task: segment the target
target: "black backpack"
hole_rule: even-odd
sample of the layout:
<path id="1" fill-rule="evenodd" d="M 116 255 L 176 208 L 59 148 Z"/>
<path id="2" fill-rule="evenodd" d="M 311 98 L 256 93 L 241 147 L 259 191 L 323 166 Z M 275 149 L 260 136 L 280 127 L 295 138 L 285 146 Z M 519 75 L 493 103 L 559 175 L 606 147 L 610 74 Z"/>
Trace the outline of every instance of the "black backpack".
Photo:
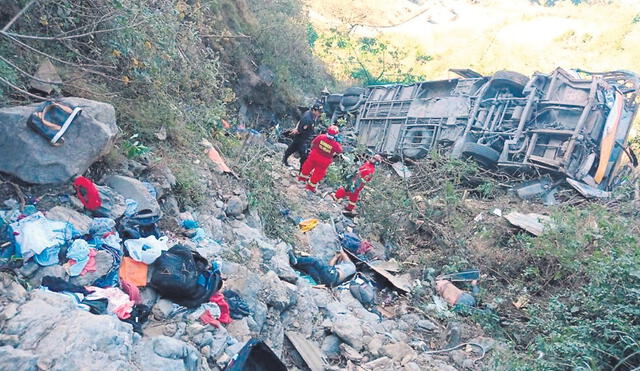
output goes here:
<path id="1" fill-rule="evenodd" d="M 150 282 L 150 286 L 156 290 L 160 295 L 182 306 L 189 307 L 196 307 L 205 302 L 223 285 L 219 270 L 215 267 L 209 271 L 208 266 L 208 261 L 199 254 L 182 245 L 176 245 L 166 251 L 152 264 L 153 270 Z"/>

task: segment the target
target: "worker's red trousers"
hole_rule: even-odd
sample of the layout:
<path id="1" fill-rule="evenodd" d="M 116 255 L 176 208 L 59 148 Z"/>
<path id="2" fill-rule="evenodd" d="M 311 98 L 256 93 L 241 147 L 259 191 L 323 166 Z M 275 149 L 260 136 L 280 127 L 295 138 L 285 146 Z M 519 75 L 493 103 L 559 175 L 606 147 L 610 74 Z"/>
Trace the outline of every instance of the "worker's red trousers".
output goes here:
<path id="1" fill-rule="evenodd" d="M 318 184 L 325 176 L 328 168 L 331 164 L 333 159 L 323 156 L 312 150 L 302 167 L 298 180 L 307 182 L 306 189 L 315 192 Z"/>
<path id="2" fill-rule="evenodd" d="M 360 193 L 364 187 L 362 186 L 357 188 L 351 192 L 347 191 L 344 187 L 340 187 L 334 194 L 335 198 L 339 199 L 347 197 L 350 200 L 345 208 L 345 210 L 349 211 L 353 211 L 359 198 Z"/>

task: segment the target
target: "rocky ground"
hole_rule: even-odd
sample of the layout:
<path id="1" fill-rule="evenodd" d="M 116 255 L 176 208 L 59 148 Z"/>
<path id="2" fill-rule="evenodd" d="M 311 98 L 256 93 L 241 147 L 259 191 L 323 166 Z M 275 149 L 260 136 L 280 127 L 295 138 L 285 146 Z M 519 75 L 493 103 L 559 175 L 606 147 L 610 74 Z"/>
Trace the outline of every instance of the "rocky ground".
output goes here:
<path id="1" fill-rule="evenodd" d="M 66 297 L 39 289 L 44 275 L 70 279 L 62 265 L 41 267 L 31 260 L 20 268 L 1 273 L 2 282 L 0 328 L 0 367 L 4 369 L 183 369 L 192 370 L 221 369 L 251 336 L 261 339 L 292 369 L 306 369 L 305 362 L 287 339 L 286 333 L 300 334 L 318 348 L 327 369 L 402 370 L 427 370 L 480 369 L 482 365 L 478 348 L 461 346 L 448 352 L 428 353 L 465 342 L 480 343 L 488 352 L 495 345 L 493 340 L 486 338 L 475 328 L 462 323 L 444 325 L 430 315 L 411 306 L 411 295 L 401 295 L 388 288 L 378 295 L 385 315 L 381 318 L 365 309 L 350 293 L 348 287 L 329 288 L 311 285 L 288 265 L 287 251 L 293 248 L 328 259 L 339 246 L 330 218 L 334 220 L 336 230 L 365 231 L 357 217 L 354 222 L 341 216 L 340 207 L 320 194 L 307 194 L 293 176 L 296 172 L 278 166 L 280 148 L 274 147 L 272 161 L 283 191 L 299 205 L 299 218 L 325 217 L 316 227 L 308 233 L 296 232 L 297 247 L 264 236 L 260 216 L 248 207 L 247 195 L 238 182 L 229 175 L 221 174 L 212 167 L 202 166 L 199 176 L 209 193 L 200 207 L 180 211 L 172 190 L 176 179 L 165 165 L 131 161 L 110 172 L 150 183 L 155 187 L 158 203 L 165 214 L 159 226 L 170 239 L 170 246 L 176 243 L 186 244 L 209 260 L 221 262 L 224 289 L 234 289 L 247 303 L 253 314 L 219 329 L 202 323 L 148 287 L 141 288 L 144 303 L 153 309 L 150 319 L 143 327 L 143 336 L 133 332 L 131 326 L 112 315 L 94 315 L 78 308 Z M 10 194 L 16 190 L 6 184 L 2 188 L 4 207 L 18 204 L 23 199 L 51 217 L 66 218 L 79 228 L 86 228 L 91 221 L 75 198 L 63 196 L 72 193 L 71 187 L 21 187 L 20 198 Z M 181 233 L 180 222 L 186 219 L 197 220 L 209 238 L 196 244 Z M 109 258 L 99 255 L 97 276 L 112 263 Z M 92 277 L 72 277 L 71 282 L 85 285 L 91 282 Z M 373 240 L 377 255 L 384 258 L 384 248 Z M 412 285 L 431 285 L 418 280 Z M 446 305 L 433 310 L 447 311 Z"/>

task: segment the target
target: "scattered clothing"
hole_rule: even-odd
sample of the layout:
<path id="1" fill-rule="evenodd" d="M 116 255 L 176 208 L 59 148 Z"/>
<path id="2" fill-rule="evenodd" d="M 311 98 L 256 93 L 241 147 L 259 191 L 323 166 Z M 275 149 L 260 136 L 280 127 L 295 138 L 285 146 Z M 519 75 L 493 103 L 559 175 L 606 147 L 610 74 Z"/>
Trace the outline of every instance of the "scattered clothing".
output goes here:
<path id="1" fill-rule="evenodd" d="M 87 296 L 86 299 L 93 300 L 105 298 L 108 299 L 108 311 L 115 314 L 119 319 L 126 319 L 130 317 L 134 302 L 130 299 L 128 295 L 121 290 L 115 287 L 104 288 L 96 287 L 91 287 L 87 288 L 95 291 Z"/>
<path id="2" fill-rule="evenodd" d="M 90 292 L 84 287 L 72 284 L 60 278 L 51 276 L 44 276 L 42 279 L 42 286 L 46 287 L 48 290 L 56 292 L 67 292 L 80 293 L 84 295 L 90 294 Z"/>
<path id="3" fill-rule="evenodd" d="M 327 264 L 316 258 L 312 257 L 297 257 L 297 263 L 293 267 L 302 271 L 310 275 L 313 280 L 321 284 L 324 284 L 330 287 L 335 287 L 342 283 L 340 280 L 340 274 L 336 268 Z M 350 267 L 345 266 L 348 270 L 351 271 Z M 352 270 L 355 271 L 355 265 Z"/>
<path id="4" fill-rule="evenodd" d="M 121 279 L 120 284 L 122 289 L 129 297 L 135 304 L 142 304 L 142 298 L 139 290 L 137 286 L 133 284 Z"/>
<path id="5" fill-rule="evenodd" d="M 129 257 L 123 257 L 120 267 L 119 274 L 121 281 L 125 281 L 130 283 L 138 287 L 142 287 L 146 286 L 147 282 L 148 269 L 148 265 L 141 262 L 136 261 Z"/>
<path id="6" fill-rule="evenodd" d="M 108 301 L 108 299 L 104 298 L 101 299 L 91 300 L 85 298 L 81 303 L 82 305 L 86 306 L 91 313 L 96 314 L 98 315 L 107 313 Z"/>
<path id="7" fill-rule="evenodd" d="M 19 251 L 22 257 L 26 260 L 35 255 L 43 254 L 35 261 L 42 265 L 51 265 L 59 263 L 57 256 L 61 246 L 66 244 L 70 240 L 80 235 L 70 223 L 57 221 L 48 220 L 41 212 L 37 212 L 18 221 L 10 225 L 13 234 Z M 48 248 L 50 250 L 45 252 Z"/>
<path id="8" fill-rule="evenodd" d="M 167 242 L 169 238 L 165 237 L 158 239 L 154 236 L 150 236 L 143 238 L 126 240 L 124 243 L 131 258 L 137 261 L 147 264 L 152 264 L 162 253 L 164 251 L 168 250 Z"/>
<path id="9" fill-rule="evenodd" d="M 113 263 L 110 269 L 106 274 L 94 281 L 93 286 L 104 287 L 111 287 L 118 286 L 119 278 L 118 274 L 122 258 L 123 252 L 118 248 L 114 248 L 105 244 L 101 246 L 98 249 L 106 251 L 113 257 Z"/>
<path id="10" fill-rule="evenodd" d="M 95 272 L 97 270 L 96 265 L 96 261 L 95 257 L 97 254 L 97 250 L 94 248 L 90 248 L 89 251 L 89 256 L 87 264 L 85 266 L 80 274 L 82 276 L 86 274 L 91 272 Z"/>
<path id="11" fill-rule="evenodd" d="M 124 214 L 125 216 L 129 217 L 134 215 L 135 214 L 138 207 L 138 203 L 135 200 L 131 199 L 125 199 L 125 203 L 126 207 Z"/>
<path id="12" fill-rule="evenodd" d="M 203 304 L 195 311 L 194 311 L 190 317 L 200 319 L 204 324 L 209 324 L 217 328 L 221 328 L 221 324 L 218 320 L 221 314 L 220 307 L 215 303 L 208 302 Z"/>
<path id="13" fill-rule="evenodd" d="M 220 310 L 220 315 L 218 319 L 222 324 L 227 324 L 233 321 L 230 315 L 230 309 L 229 305 L 225 300 L 224 294 L 218 292 L 211 296 L 209 302 L 217 304 Z"/>
<path id="14" fill-rule="evenodd" d="M 132 325 L 133 331 L 141 335 L 143 335 L 142 329 L 142 325 L 147 321 L 149 316 L 151 312 L 151 308 L 142 304 L 134 305 L 130 314 L 129 318 L 123 320 L 123 322 L 126 322 Z"/>
<path id="15" fill-rule="evenodd" d="M 89 245 L 84 239 L 78 239 L 73 241 L 72 245 L 69 248 L 66 255 L 68 259 L 72 259 L 66 265 L 65 263 L 65 268 L 70 277 L 77 276 L 81 274 L 89 261 L 90 249 Z"/>
<path id="16" fill-rule="evenodd" d="M 301 232 L 307 232 L 313 229 L 318 225 L 319 221 L 318 219 L 312 218 L 310 219 L 304 220 L 300 222 L 299 223 L 298 225 Z"/>
<path id="17" fill-rule="evenodd" d="M 247 304 L 238 293 L 232 290 L 226 289 L 223 293 L 225 299 L 229 306 L 230 311 L 230 315 L 232 319 L 240 319 L 244 317 L 252 314 L 251 310 Z"/>
<path id="18" fill-rule="evenodd" d="M 116 223 L 113 219 L 107 218 L 94 218 L 91 223 L 89 231 L 94 237 L 98 236 L 102 236 L 106 233 L 114 231 Z"/>
<path id="19" fill-rule="evenodd" d="M 187 229 L 192 229 L 199 228 L 199 224 L 198 222 L 194 220 L 187 219 L 182 221 L 182 226 Z"/>

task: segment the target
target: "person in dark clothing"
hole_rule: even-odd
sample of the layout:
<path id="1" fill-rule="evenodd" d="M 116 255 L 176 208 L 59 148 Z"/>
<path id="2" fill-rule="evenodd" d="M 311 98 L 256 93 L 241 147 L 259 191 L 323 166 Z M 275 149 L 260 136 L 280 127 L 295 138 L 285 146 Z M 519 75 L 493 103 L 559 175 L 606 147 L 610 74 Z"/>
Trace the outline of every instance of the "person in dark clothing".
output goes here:
<path id="1" fill-rule="evenodd" d="M 322 262 L 319 258 L 300 256 L 296 256 L 293 251 L 289 251 L 289 259 L 291 267 L 306 273 L 318 283 L 333 287 L 338 286 L 344 282 L 356 272 L 356 267 L 351 261 L 347 254 L 343 251 L 336 252 L 335 256 L 327 263 Z"/>
<path id="2" fill-rule="evenodd" d="M 314 127 L 322 113 L 323 107 L 319 104 L 314 104 L 311 109 L 305 112 L 295 129 L 291 133 L 293 136 L 293 141 L 285 151 L 282 162 L 285 166 L 289 166 L 288 159 L 292 154 L 297 152 L 300 158 L 300 168 L 307 157 L 310 139 L 311 140 L 315 134 Z"/>

